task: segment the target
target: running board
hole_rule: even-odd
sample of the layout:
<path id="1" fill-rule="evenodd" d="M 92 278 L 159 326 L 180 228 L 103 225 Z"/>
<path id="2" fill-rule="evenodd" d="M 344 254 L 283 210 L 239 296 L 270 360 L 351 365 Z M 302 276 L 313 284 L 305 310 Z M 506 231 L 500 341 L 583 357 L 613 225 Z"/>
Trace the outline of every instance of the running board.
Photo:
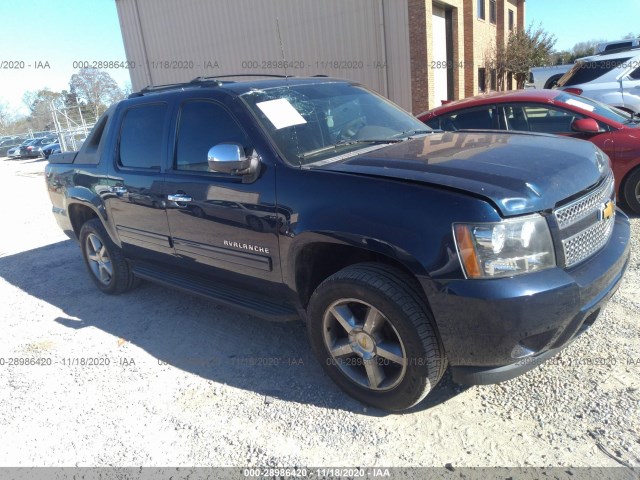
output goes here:
<path id="1" fill-rule="evenodd" d="M 277 303 L 265 296 L 238 288 L 218 283 L 210 279 L 187 273 L 170 271 L 148 264 L 137 264 L 132 265 L 135 276 L 155 283 L 209 299 L 215 303 L 230 307 L 271 321 L 282 321 L 299 320 L 300 316 L 294 307 Z"/>

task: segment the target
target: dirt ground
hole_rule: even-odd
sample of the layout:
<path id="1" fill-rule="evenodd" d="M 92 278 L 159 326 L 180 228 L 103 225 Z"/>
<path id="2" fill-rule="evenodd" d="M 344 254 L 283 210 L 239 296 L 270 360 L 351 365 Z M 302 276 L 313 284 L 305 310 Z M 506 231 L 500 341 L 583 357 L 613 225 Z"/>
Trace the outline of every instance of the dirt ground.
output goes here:
<path id="1" fill-rule="evenodd" d="M 45 161 L 0 159 L 0 287 L 2 338 L 0 345 L 0 466 L 320 466 L 534 466 L 640 466 L 640 218 L 633 218 L 633 259 L 623 284 L 595 326 L 552 361 L 521 377 L 499 385 L 466 388 L 453 384 L 447 376 L 427 400 L 408 413 L 390 414 L 366 407 L 343 394 L 323 373 L 309 351 L 303 323 L 272 324 L 147 282 L 129 294 L 114 297 L 101 294 L 90 281 L 76 244 L 65 237 L 53 219 L 43 177 Z"/>

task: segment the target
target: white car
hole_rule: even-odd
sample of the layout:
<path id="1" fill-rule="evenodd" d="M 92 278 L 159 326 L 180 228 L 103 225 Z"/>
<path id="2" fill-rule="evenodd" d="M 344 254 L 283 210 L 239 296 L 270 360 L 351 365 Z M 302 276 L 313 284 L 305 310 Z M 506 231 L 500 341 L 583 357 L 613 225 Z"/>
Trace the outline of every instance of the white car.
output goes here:
<path id="1" fill-rule="evenodd" d="M 583 58 L 577 61 L 573 68 L 559 80 L 556 88 L 575 94 L 585 96 L 632 113 L 640 114 L 640 48 L 636 47 L 627 50 L 609 54 L 600 54 Z"/>
<path id="2" fill-rule="evenodd" d="M 530 69 L 528 79 L 524 87 L 526 89 L 551 89 L 557 84 L 558 80 L 572 68 L 575 64 L 566 64 L 564 65 L 558 65 L 538 67 L 534 67 Z"/>

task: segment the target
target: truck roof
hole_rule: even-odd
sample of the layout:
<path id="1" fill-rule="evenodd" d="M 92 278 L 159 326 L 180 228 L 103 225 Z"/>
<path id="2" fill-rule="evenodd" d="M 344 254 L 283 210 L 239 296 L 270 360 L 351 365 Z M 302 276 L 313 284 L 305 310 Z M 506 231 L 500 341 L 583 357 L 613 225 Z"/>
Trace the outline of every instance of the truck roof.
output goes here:
<path id="1" fill-rule="evenodd" d="M 189 82 L 179 83 L 166 85 L 148 86 L 137 92 L 131 94 L 128 98 L 135 98 L 151 94 L 162 93 L 173 91 L 183 91 L 188 89 L 205 88 L 210 88 L 223 89 L 241 95 L 255 89 L 261 89 L 286 86 L 323 83 L 354 83 L 348 80 L 331 78 L 323 75 L 308 77 L 299 77 L 291 76 L 238 74 L 236 75 L 227 75 L 212 77 L 198 77 Z M 247 77 L 256 77 L 256 79 L 239 81 L 229 80 L 232 78 L 244 78 Z"/>

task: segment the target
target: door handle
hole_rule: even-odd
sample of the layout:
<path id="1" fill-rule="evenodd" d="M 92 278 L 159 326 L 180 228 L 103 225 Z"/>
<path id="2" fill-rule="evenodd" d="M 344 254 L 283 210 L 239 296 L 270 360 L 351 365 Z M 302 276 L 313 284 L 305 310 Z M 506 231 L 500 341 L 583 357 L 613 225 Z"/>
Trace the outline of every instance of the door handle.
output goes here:
<path id="1" fill-rule="evenodd" d="M 168 201 L 179 202 L 183 203 L 190 202 L 192 201 L 192 197 L 185 194 L 179 193 L 175 193 L 177 194 L 168 194 L 167 197 Z"/>

